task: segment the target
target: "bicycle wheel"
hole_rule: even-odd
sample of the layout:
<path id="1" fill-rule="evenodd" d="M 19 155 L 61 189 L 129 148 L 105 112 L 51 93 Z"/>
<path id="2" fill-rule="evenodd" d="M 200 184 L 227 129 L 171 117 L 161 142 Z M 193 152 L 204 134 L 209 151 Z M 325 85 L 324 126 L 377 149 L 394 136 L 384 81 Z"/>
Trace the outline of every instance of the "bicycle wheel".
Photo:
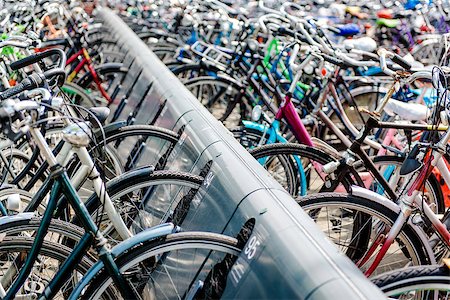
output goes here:
<path id="1" fill-rule="evenodd" d="M 450 272 L 447 266 L 437 266 L 418 266 L 410 267 L 386 273 L 371 279 L 373 283 L 379 287 L 390 299 L 434 299 L 438 300 L 445 299 L 450 299 Z"/>
<path id="2" fill-rule="evenodd" d="M 174 144 L 176 144 L 179 138 L 178 134 L 169 130 L 155 126 L 147 125 L 133 125 L 107 129 L 105 133 L 106 137 L 105 141 L 106 145 L 102 143 L 92 144 L 89 150 L 93 157 L 100 157 L 104 163 L 97 166 L 102 168 L 105 180 L 114 178 L 127 171 L 152 164 L 160 168 L 164 168 L 167 157 Z M 62 137 L 61 128 L 55 128 L 46 131 L 46 136 L 47 140 L 53 147 L 59 142 Z M 80 186 L 78 190 L 82 199 L 87 199 L 94 191 L 91 180 L 86 180 Z M 79 160 L 74 159 L 72 163 L 68 166 L 69 174 L 73 176 L 80 166 Z M 22 200 L 25 206 L 29 203 L 29 198 L 26 194 Z M 30 185 L 35 192 L 41 184 L 36 184 Z M 97 135 L 97 142 L 102 142 L 100 135 Z M 29 144 L 24 143 L 24 148 Z M 29 182 L 28 177 L 24 181 Z M 22 197 L 22 193 L 18 192 Z"/>
<path id="3" fill-rule="evenodd" d="M 70 101 L 70 102 L 87 108 L 95 106 L 95 102 L 86 91 L 85 89 L 76 84 L 72 82 L 66 82 L 61 88 L 61 90 L 64 94 Z"/>
<path id="4" fill-rule="evenodd" d="M 170 68 L 173 74 L 177 76 L 183 82 L 188 80 L 202 76 L 208 76 L 206 75 L 212 76 L 218 72 L 218 69 L 215 68 L 206 64 L 202 64 L 201 62 L 197 63 L 196 63 L 177 65 Z"/>
<path id="5" fill-rule="evenodd" d="M 219 121 L 223 122 L 226 127 L 230 128 L 239 125 L 242 119 L 249 117 L 252 109 L 245 97 L 241 97 L 241 87 L 239 86 L 231 80 L 223 78 L 219 78 L 212 76 L 202 76 L 185 81 L 184 84 L 197 98 Z M 239 96 L 242 99 L 238 100 Z"/>
<path id="6" fill-rule="evenodd" d="M 56 273 L 58 269 L 70 254 L 73 249 L 63 245 L 49 241 L 44 241 L 42 248 L 29 276 L 16 297 L 24 296 L 24 299 L 32 299 L 43 292 L 45 287 L 50 281 Z M 26 255 L 30 252 L 34 239 L 25 237 L 5 237 L 0 244 L 0 282 L 5 290 L 9 288 L 16 277 L 18 273 Z M 62 287 L 57 293 L 54 299 L 66 299 L 71 292 L 78 281 L 94 263 L 84 256 L 80 262 L 73 266 L 73 270 L 68 279 Z"/>
<path id="7" fill-rule="evenodd" d="M 313 193 L 338 190 L 342 192 L 348 191 L 354 182 L 353 176 L 358 176 L 350 171 L 341 175 L 342 178 L 334 178 L 326 174 L 322 170 L 324 165 L 331 162 L 336 161 L 333 157 L 318 149 L 299 144 L 288 143 L 284 144 L 278 143 L 276 144 L 269 144 L 249 150 L 250 154 L 261 163 L 269 172 L 289 193 L 295 197 Z M 302 176 L 299 176 L 303 169 L 305 176 L 304 180 L 307 182 L 302 183 Z M 302 189 L 302 185 L 306 188 L 306 192 L 298 194 Z M 335 180 L 339 180 L 342 184 L 337 184 Z"/>
<path id="8" fill-rule="evenodd" d="M 6 149 L 0 150 L 3 157 L 0 162 L 2 169 L 0 177 L 5 183 L 9 183 L 20 173 L 25 170 L 26 166 L 30 163 L 30 167 L 28 171 L 23 178 L 23 179 L 16 183 L 21 186 L 23 186 L 34 176 L 34 172 L 38 169 L 37 163 L 31 164 L 30 159 L 31 155 L 30 155 L 21 149 L 17 149 L 15 148 L 11 149 L 5 148 Z"/>
<path id="9" fill-rule="evenodd" d="M 196 232 L 185 232 L 168 235 L 163 239 L 150 241 L 120 256 L 116 259 L 119 269 L 134 290 L 140 295 L 140 299 L 180 299 L 185 297 L 189 294 L 194 299 L 218 299 L 225 288 L 228 273 L 241 251 L 236 239 L 226 236 L 212 233 Z M 82 299 L 122 299 L 111 279 L 105 270 L 101 270 L 89 285 Z"/>
<path id="10" fill-rule="evenodd" d="M 309 195 L 298 200 L 299 205 L 309 214 L 329 239 L 337 245 L 341 252 L 345 253 L 362 271 L 367 271 L 379 250 L 384 237 L 389 231 L 398 216 L 398 213 L 375 201 L 351 195 L 336 193 L 322 193 L 324 194 Z M 375 275 L 389 271 L 402 268 L 409 265 L 420 265 L 429 264 L 431 260 L 418 233 L 419 228 L 407 223 L 403 228 L 376 269 L 371 275 Z"/>
<path id="11" fill-rule="evenodd" d="M 423 40 L 420 44 L 413 48 L 411 53 L 414 58 L 425 65 L 441 65 L 441 61 L 444 55 L 446 50 L 442 41 L 440 38 L 432 38 Z"/>
<path id="12" fill-rule="evenodd" d="M 166 165 L 166 161 L 174 146 L 179 141 L 179 135 L 171 130 L 151 125 L 129 125 L 105 131 L 106 139 L 103 144 L 102 135 L 97 135 L 97 144 L 94 144 L 88 149 L 92 156 L 100 159 L 103 163 L 96 166 L 103 171 L 105 180 L 110 180 L 126 172 L 143 166 L 152 165 L 159 169 L 164 169 Z M 79 187 L 79 194 L 83 199 L 89 197 L 94 191 L 91 179 L 86 181 Z M 69 168 L 69 174 L 74 174 L 79 169 L 80 165 L 79 161 L 75 160 Z"/>
<path id="13" fill-rule="evenodd" d="M 244 126 L 241 126 L 230 129 L 230 130 L 234 138 L 238 140 L 238 141 L 244 148 L 249 149 L 265 145 L 269 137 L 269 135 L 260 131 L 256 129 L 250 128 Z"/>
<path id="14" fill-rule="evenodd" d="M 92 58 L 95 65 L 100 65 L 111 62 L 119 62 L 119 63 L 123 62 L 125 58 L 125 54 L 119 51 L 111 50 L 100 50 L 102 51 Z"/>
<path id="15" fill-rule="evenodd" d="M 101 87 L 111 96 L 113 91 L 111 87 L 114 86 L 113 84 L 121 81 L 128 72 L 128 68 L 125 67 L 121 64 L 116 64 L 116 65 L 103 68 L 100 66 L 97 68 L 95 70 L 100 79 L 101 83 Z M 94 81 L 91 72 L 86 72 L 82 77 L 74 82 L 86 90 L 97 105 L 104 105 L 108 104 L 102 95 L 98 87 Z"/>
<path id="16" fill-rule="evenodd" d="M 45 238 L 48 242 L 49 241 L 66 245 L 75 245 L 81 238 L 84 233 L 84 229 L 73 224 L 56 219 L 52 219 L 49 226 L 48 232 Z M 37 232 L 43 218 L 37 217 L 22 219 L 19 217 L 10 220 L 10 221 L 0 224 L 0 233 L 10 237 L 15 236 L 29 237 L 30 239 Z"/>
<path id="17" fill-rule="evenodd" d="M 23 212 L 27 205 L 31 203 L 34 195 L 31 193 L 27 191 L 19 189 L 13 188 L 9 188 L 1 190 L 0 191 L 0 200 L 6 209 L 7 206 L 8 198 L 14 195 L 14 197 L 19 197 L 20 199 L 19 207 L 13 210 L 7 210 L 8 215 L 14 215 L 18 213 Z M 42 215 L 45 210 L 45 206 L 44 204 L 40 204 L 37 210 L 38 214 Z"/>
<path id="18" fill-rule="evenodd" d="M 142 166 L 153 165 L 157 166 L 163 155 L 168 155 L 173 146 L 177 143 L 180 137 L 176 132 L 161 127 L 150 125 L 129 125 L 105 131 L 106 139 L 104 143 L 94 144 L 89 149 L 90 153 L 97 151 L 106 151 L 113 166 L 119 166 L 124 171 L 128 171 Z M 120 175 L 119 173 L 115 173 L 114 169 L 106 169 L 105 173 L 110 179 Z M 102 136 L 97 134 L 97 140 L 101 141 Z M 161 162 L 161 169 L 165 165 Z"/>
<path id="19" fill-rule="evenodd" d="M 174 59 L 177 54 L 177 48 L 167 47 L 156 47 L 151 49 L 152 52 L 164 63 Z"/>
<path id="20" fill-rule="evenodd" d="M 172 171 L 155 171 L 151 168 L 144 168 L 126 173 L 108 182 L 106 186 L 108 194 L 116 209 L 132 233 L 137 233 L 143 230 L 169 221 L 177 225 L 181 225 L 190 208 L 190 204 L 196 195 L 203 182 L 203 177 L 197 176 L 192 174 Z M 101 202 L 97 195 L 93 194 L 86 202 L 86 206 L 91 213 L 94 220 L 96 220 L 104 235 L 113 243 L 120 239 L 102 207 L 100 206 Z M 75 224 L 78 224 L 75 219 Z"/>

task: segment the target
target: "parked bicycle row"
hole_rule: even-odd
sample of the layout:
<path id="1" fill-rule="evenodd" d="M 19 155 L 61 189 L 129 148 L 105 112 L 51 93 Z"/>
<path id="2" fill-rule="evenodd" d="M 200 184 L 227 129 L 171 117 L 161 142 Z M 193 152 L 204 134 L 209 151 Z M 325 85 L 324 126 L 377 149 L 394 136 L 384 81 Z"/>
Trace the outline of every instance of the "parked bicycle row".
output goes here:
<path id="1" fill-rule="evenodd" d="M 440 299 L 448 299 L 449 285 L 448 257 L 450 248 L 448 187 L 450 183 L 448 164 L 448 107 L 447 26 L 448 12 L 442 3 L 408 3 L 404 6 L 391 5 L 389 15 L 383 7 L 388 3 L 370 3 L 363 6 L 339 6 L 345 13 L 340 18 L 324 21 L 324 14 L 336 8 L 332 4 L 308 2 L 275 4 L 270 9 L 261 1 L 233 7 L 217 1 L 192 1 L 183 5 L 159 3 L 146 7 L 134 6 L 122 11 L 122 17 L 212 114 L 217 117 L 266 169 L 296 198 L 298 203 L 334 243 L 372 280 L 397 298 L 400 293 L 419 298 L 431 296 Z M 394 33 L 405 39 L 404 27 L 411 30 L 411 45 L 395 39 Z M 433 46 L 433 56 L 426 46 L 438 42 L 439 47 Z M 412 42 L 424 48 L 414 53 Z M 358 28 L 359 32 L 345 33 L 351 27 Z M 362 31 L 359 25 L 367 21 L 364 28 L 373 30 Z"/>
<path id="2" fill-rule="evenodd" d="M 279 229 L 260 226 L 278 211 L 269 207 L 252 211 L 250 202 L 274 199 L 280 202 L 292 200 L 277 184 L 263 186 L 247 178 L 253 171 L 225 166 L 222 161 L 235 159 L 234 153 L 220 149 L 217 141 L 209 141 L 213 146 L 196 143 L 198 124 L 177 122 L 190 113 L 172 114 L 172 108 L 158 93 L 156 80 L 144 80 L 149 71 L 139 67 L 139 58 L 123 52 L 123 41 L 110 35 L 108 26 L 88 16 L 77 2 L 42 2 L 26 1 L 22 3 L 3 3 L 2 18 L 0 117 L 2 136 L 0 156 L 2 163 L 0 198 L 0 263 L 0 298 L 5 299 L 135 299 L 168 298 L 206 299 L 249 294 L 253 297 L 284 295 L 288 297 L 317 293 L 322 288 L 312 285 L 299 290 L 290 283 L 281 283 L 283 292 L 272 288 L 249 290 L 242 282 L 259 283 L 263 273 L 271 273 L 270 280 L 284 278 L 286 269 L 279 270 L 266 259 L 274 260 L 267 252 L 283 234 Z M 320 235 L 311 239 L 312 231 L 297 237 L 321 254 L 309 262 L 328 266 L 334 283 L 342 283 L 342 295 L 360 294 L 338 268 L 341 258 L 325 253 L 329 243 L 323 243 Z M 313 226 L 308 224 L 300 227 L 294 218 L 282 220 L 292 234 Z M 251 187 L 231 186 L 239 181 L 232 172 L 253 183 Z M 289 266 L 300 266 L 300 262 L 290 259 Z M 278 266 L 291 255 L 276 259 Z M 312 276 L 317 285 L 325 280 Z M 343 260 L 346 272 L 352 271 Z"/>
<path id="3" fill-rule="evenodd" d="M 154 125 L 162 111 L 154 110 L 151 125 L 135 124 L 136 110 L 125 119 L 117 119 L 126 105 L 110 110 L 108 105 L 129 92 L 120 84 L 130 76 L 116 45 L 106 39 L 103 24 L 94 24 L 77 2 L 45 2 L 26 1 L 5 3 L 2 12 L 1 70 L 0 115 L 2 138 L 0 156 L 2 163 L 0 202 L 0 239 L 0 298 L 5 299 L 80 299 L 219 298 L 224 291 L 228 274 L 252 234 L 252 223 L 242 223 L 233 236 L 203 231 L 184 231 L 185 218 L 190 218 L 191 201 L 200 203 L 212 182 L 211 165 L 208 161 L 190 173 L 189 158 L 179 150 L 186 141 L 186 134 L 181 130 L 176 132 Z"/>

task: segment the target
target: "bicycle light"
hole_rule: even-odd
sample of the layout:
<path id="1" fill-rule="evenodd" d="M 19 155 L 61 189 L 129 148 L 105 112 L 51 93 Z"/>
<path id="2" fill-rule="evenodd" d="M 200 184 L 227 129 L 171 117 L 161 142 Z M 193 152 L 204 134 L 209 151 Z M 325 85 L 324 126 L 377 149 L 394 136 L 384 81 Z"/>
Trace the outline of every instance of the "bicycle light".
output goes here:
<path id="1" fill-rule="evenodd" d="M 251 115 L 252 121 L 256 122 L 260 120 L 262 113 L 262 107 L 260 105 L 256 105 L 252 110 L 252 114 Z"/>
<path id="2" fill-rule="evenodd" d="M 68 126 L 62 131 L 63 135 L 63 139 L 67 142 L 70 143 L 75 146 L 82 147 L 87 147 L 89 144 L 92 136 L 92 132 L 87 122 L 77 122 L 79 123 L 72 124 Z"/>
<path id="3" fill-rule="evenodd" d="M 20 206 L 21 202 L 20 195 L 15 193 L 8 196 L 7 201 L 6 208 L 11 211 L 20 212 L 21 204 Z"/>

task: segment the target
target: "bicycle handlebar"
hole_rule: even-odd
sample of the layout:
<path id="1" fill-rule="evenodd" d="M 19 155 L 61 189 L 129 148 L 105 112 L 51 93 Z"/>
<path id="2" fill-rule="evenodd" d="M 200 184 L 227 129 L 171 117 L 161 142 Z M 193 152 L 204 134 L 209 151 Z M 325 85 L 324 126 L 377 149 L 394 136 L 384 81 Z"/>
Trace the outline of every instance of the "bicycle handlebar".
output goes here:
<path id="1" fill-rule="evenodd" d="M 346 64 L 357 67 L 363 67 L 376 66 L 378 63 L 374 61 L 361 61 L 354 59 L 350 57 L 344 53 L 336 51 L 335 50 L 335 55 L 340 59 L 346 63 Z"/>
<path id="2" fill-rule="evenodd" d="M 411 66 L 408 62 L 396 54 L 389 51 L 383 48 L 379 48 L 377 52 L 380 57 L 380 65 L 383 72 L 388 75 L 392 77 L 396 76 L 396 72 L 388 68 L 386 58 L 390 58 L 392 61 L 409 70 Z"/>
<path id="3" fill-rule="evenodd" d="M 274 23 L 277 21 L 279 22 L 280 21 L 288 23 L 289 21 L 289 20 L 281 16 L 279 15 L 281 14 L 267 14 L 258 18 L 258 24 L 261 29 L 264 33 L 268 33 L 269 31 L 267 27 L 265 22 L 271 18 L 272 18 L 271 22 Z"/>
<path id="4" fill-rule="evenodd" d="M 283 27 L 280 27 L 277 33 L 280 35 L 285 35 L 290 36 L 297 39 L 302 42 L 307 43 L 308 41 L 303 37 L 297 34 L 294 30 Z"/>
<path id="5" fill-rule="evenodd" d="M 65 76 L 65 72 L 63 68 L 55 68 L 48 70 L 43 73 L 34 73 L 22 80 L 20 83 L 13 87 L 6 90 L 0 94 L 0 100 L 5 100 L 12 97 L 17 95 L 27 90 L 38 88 L 43 86 L 46 80 L 51 79 L 57 76 L 59 77 L 58 84 L 61 85 L 64 83 Z"/>
<path id="6" fill-rule="evenodd" d="M 345 67 L 348 65 L 346 64 L 345 64 L 343 60 L 335 58 L 335 57 L 327 55 L 328 54 L 322 54 L 319 56 L 322 56 L 324 60 L 328 62 L 338 66 L 341 67 Z"/>
<path id="7" fill-rule="evenodd" d="M 27 90 L 39 87 L 43 84 L 45 78 L 39 74 L 34 73 L 29 76 L 21 81 L 20 83 L 15 86 L 8 89 L 0 94 L 0 100 L 5 100 L 19 94 L 24 91 Z"/>
<path id="8" fill-rule="evenodd" d="M 0 48 L 9 47 L 13 47 L 25 49 L 30 47 L 31 45 L 32 44 L 28 42 L 16 41 L 7 40 L 0 43 Z"/>
<path id="9" fill-rule="evenodd" d="M 397 54 L 394 53 L 394 56 L 390 58 L 393 62 L 399 65 L 403 68 L 407 70 L 410 70 L 412 66 L 410 66 L 412 65 L 408 62 L 402 57 Z"/>
<path id="10" fill-rule="evenodd" d="M 10 64 L 10 68 L 13 70 L 17 70 L 38 62 L 45 58 L 53 55 L 57 55 L 59 58 L 59 63 L 58 68 L 64 68 L 66 64 L 66 56 L 64 52 L 60 49 L 54 48 L 55 49 L 50 49 L 44 52 L 37 53 L 24 58 L 14 62 Z"/>

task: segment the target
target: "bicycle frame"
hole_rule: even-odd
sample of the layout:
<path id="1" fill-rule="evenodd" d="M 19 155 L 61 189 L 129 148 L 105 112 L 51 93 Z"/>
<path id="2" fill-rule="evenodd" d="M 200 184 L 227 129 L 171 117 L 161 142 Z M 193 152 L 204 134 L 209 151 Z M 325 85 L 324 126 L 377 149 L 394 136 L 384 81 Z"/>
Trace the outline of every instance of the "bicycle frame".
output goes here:
<path id="1" fill-rule="evenodd" d="M 398 202 L 400 209 L 399 215 L 386 237 L 385 237 L 370 247 L 372 250 L 381 245 L 381 249 L 370 266 L 364 274 L 369 277 L 377 267 L 412 213 L 415 207 L 419 207 L 426 217 L 432 224 L 438 234 L 450 249 L 450 233 L 445 226 L 434 213 L 428 205 L 423 205 L 422 197 L 420 195 L 425 181 L 431 173 L 432 169 L 438 165 L 439 161 L 442 161 L 443 152 L 442 151 L 450 140 L 450 131 L 448 126 L 420 125 L 414 124 L 403 124 L 380 122 L 371 117 L 367 123 L 368 125 L 364 130 L 360 137 L 355 142 L 349 150 L 358 151 L 357 143 L 361 143 L 372 127 L 385 128 L 392 128 L 414 130 L 418 130 L 433 131 L 437 130 L 446 132 L 444 136 L 436 146 L 436 150 L 431 150 L 425 158 L 424 163 L 420 171 L 412 175 L 410 182 L 406 188 L 406 193 L 401 196 Z M 369 257 L 374 252 L 369 250 L 369 255 L 361 259 L 358 265 L 366 263 Z M 363 156 L 364 163 L 366 162 Z"/>
<path id="2" fill-rule="evenodd" d="M 11 184 L 19 185 L 19 182 L 26 176 L 28 172 L 30 172 L 34 165 L 38 160 L 39 156 L 38 149 L 35 149 L 29 161 L 22 171 L 17 175 L 15 177 L 11 182 Z M 33 178 L 21 189 L 29 191 L 37 181 L 39 177 L 44 176 L 45 173 L 48 167 L 48 163 L 44 162 L 35 173 Z M 105 133 L 111 130 L 119 128 L 127 125 L 126 121 L 120 121 L 112 123 L 103 126 L 103 130 Z M 61 150 L 63 143 L 56 145 L 54 150 L 55 156 Z M 0 149 L 4 149 L 8 146 L 6 145 Z M 2 154 L 0 151 L 0 159 Z M 10 143 L 12 142 L 7 142 Z"/>
<path id="3" fill-rule="evenodd" d="M 95 167 L 92 159 L 85 147 L 74 147 L 69 143 L 65 142 L 60 152 L 56 157 L 56 163 L 62 167 L 67 166 L 74 156 L 76 154 L 82 164 L 82 165 L 71 180 L 73 188 L 78 189 L 85 179 L 89 177 L 93 179 L 94 192 L 104 200 L 105 210 L 108 216 L 121 237 L 126 239 L 132 236 L 114 206 L 106 191 L 105 185 L 98 171 Z M 52 180 L 46 180 L 36 193 L 29 204 L 24 210 L 24 212 L 34 212 L 41 204 L 49 190 L 52 184 Z"/>
<path id="4" fill-rule="evenodd" d="M 66 65 L 72 64 L 78 57 L 82 57 L 81 61 L 79 62 L 67 78 L 67 82 L 71 82 L 82 69 L 86 66 L 88 70 L 91 74 L 94 82 L 99 90 L 102 96 L 106 99 L 108 103 L 112 103 L 112 99 L 102 86 L 100 78 L 92 64 L 92 60 L 86 49 L 83 46 L 78 52 L 74 53 L 71 57 L 67 59 Z"/>
<path id="5" fill-rule="evenodd" d="M 73 269 L 73 264 L 78 262 L 87 250 L 94 242 L 100 258 L 104 264 L 107 271 L 111 274 L 121 293 L 124 298 L 130 297 L 134 292 L 121 275 L 114 261 L 111 253 L 107 246 L 107 241 L 92 219 L 87 209 L 79 197 L 66 172 L 62 166 L 60 166 L 56 158 L 48 147 L 42 133 L 36 128 L 31 128 L 30 132 L 37 144 L 46 160 L 49 164 L 52 171 L 49 177 L 49 182 L 53 183 L 49 200 L 41 223 L 37 232 L 30 252 L 27 256 L 23 266 L 13 284 L 9 289 L 3 299 L 13 299 L 27 278 L 38 255 L 41 248 L 51 220 L 56 209 L 59 196 L 64 193 L 67 202 L 71 205 L 86 231 L 86 232 L 71 254 L 61 267 L 44 292 L 45 298 L 52 298 L 62 285 L 69 274 Z"/>
<path id="6" fill-rule="evenodd" d="M 291 87 L 278 109 L 275 116 L 275 120 L 272 125 L 274 128 L 269 128 L 269 138 L 283 142 L 279 133 L 279 124 L 284 119 L 292 131 L 297 140 L 301 143 L 311 147 L 314 146 L 312 139 L 300 118 L 292 102 L 292 93 L 294 92 L 302 72 L 297 72 L 293 78 Z M 347 147 L 351 147 L 352 143 L 347 137 L 332 121 L 332 120 L 320 109 L 330 93 L 336 100 L 337 106 L 337 110 L 341 115 L 341 119 L 344 124 L 348 125 L 351 131 L 358 133 L 358 130 L 352 125 L 345 112 L 341 104 L 335 86 L 330 79 L 319 97 L 319 100 L 313 113 L 323 120 L 326 125 L 340 138 Z M 385 179 L 379 172 L 365 152 L 361 151 L 361 156 L 365 156 L 364 158 L 366 165 L 371 167 L 370 172 L 380 181 L 391 198 L 396 199 L 397 197 Z M 395 91 L 395 82 L 386 94 L 382 102 L 385 103 Z M 366 138 L 364 142 L 379 150 L 382 149 L 381 145 Z M 260 131 L 267 132 L 267 129 L 263 126 L 251 126 Z M 372 178 L 366 176 L 364 183 L 365 186 L 370 185 Z M 301 64 L 307 64 L 314 57 L 311 55 Z M 302 192 L 306 192 L 306 182 L 302 182 Z M 268 101 L 265 94 L 261 94 L 264 102 Z M 300 175 L 304 175 L 304 171 L 300 169 Z M 244 123 L 244 126 L 250 126 L 251 123 Z M 253 85 L 257 84 L 249 80 Z M 320 169 L 319 174 L 323 173 Z M 258 91 L 260 89 L 253 88 Z M 301 178 L 306 180 L 306 177 Z M 314 167 L 319 168 L 319 166 Z"/>

